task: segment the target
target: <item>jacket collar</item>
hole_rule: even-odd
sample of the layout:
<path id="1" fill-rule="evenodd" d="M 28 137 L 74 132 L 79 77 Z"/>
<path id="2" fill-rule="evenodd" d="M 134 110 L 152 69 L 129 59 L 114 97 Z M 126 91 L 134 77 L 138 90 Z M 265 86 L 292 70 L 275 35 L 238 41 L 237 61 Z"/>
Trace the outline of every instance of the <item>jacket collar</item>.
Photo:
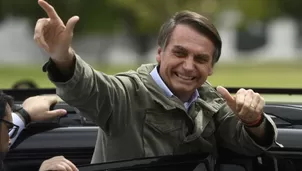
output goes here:
<path id="1" fill-rule="evenodd" d="M 150 73 L 151 76 L 158 86 L 163 90 L 164 90 L 166 96 L 171 97 L 175 96 L 174 95 L 164 82 L 159 74 L 158 70 L 159 68 L 158 64 L 157 66 L 155 66 L 153 70 Z M 184 103 L 184 105 L 186 109 L 187 110 L 188 110 L 192 103 L 196 101 L 197 100 L 199 96 L 199 92 L 196 90 L 192 96 L 188 101 Z"/>
<path id="2" fill-rule="evenodd" d="M 137 70 L 138 74 L 146 87 L 148 88 L 153 99 L 160 104 L 167 110 L 171 110 L 177 108 L 179 108 L 187 112 L 187 111 L 184 106 L 183 102 L 176 97 L 174 96 L 166 96 L 166 92 L 160 87 L 152 77 L 150 74 L 154 68 L 156 68 L 157 64 L 156 63 L 153 63 L 149 64 L 144 64 L 140 66 Z M 222 107 L 225 103 L 224 99 L 222 98 L 220 94 L 218 94 L 214 87 L 213 87 L 207 82 L 205 82 L 201 87 L 197 89 L 199 95 L 197 99 L 197 103 L 201 103 L 202 106 L 215 113 Z"/>

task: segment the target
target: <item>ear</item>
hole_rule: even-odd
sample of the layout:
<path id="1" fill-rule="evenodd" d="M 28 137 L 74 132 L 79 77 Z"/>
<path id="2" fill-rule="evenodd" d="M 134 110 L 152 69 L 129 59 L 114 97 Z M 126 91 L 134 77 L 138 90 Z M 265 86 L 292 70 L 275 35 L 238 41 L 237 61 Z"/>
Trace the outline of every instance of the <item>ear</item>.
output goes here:
<path id="1" fill-rule="evenodd" d="M 212 75 L 214 71 L 213 72 L 214 68 L 211 64 L 211 66 L 209 66 L 208 71 L 208 76 L 211 76 Z"/>
<path id="2" fill-rule="evenodd" d="M 162 54 L 162 48 L 160 47 L 158 47 L 157 51 L 156 60 L 159 64 L 160 63 Z"/>

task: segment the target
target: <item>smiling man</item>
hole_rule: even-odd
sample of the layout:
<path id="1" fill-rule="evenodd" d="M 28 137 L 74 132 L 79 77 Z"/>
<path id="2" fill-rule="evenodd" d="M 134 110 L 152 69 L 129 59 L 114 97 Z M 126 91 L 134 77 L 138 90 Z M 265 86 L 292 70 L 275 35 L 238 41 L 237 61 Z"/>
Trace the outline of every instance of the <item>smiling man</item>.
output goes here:
<path id="1" fill-rule="evenodd" d="M 164 81 L 162 85 L 166 85 L 168 87 L 161 87 L 167 90 L 171 90 L 171 92 L 166 95 L 172 96 L 173 94 L 178 97 L 181 101 L 185 102 L 196 99 L 198 95 L 197 88 L 205 82 L 208 76 L 213 73 L 213 64 L 215 59 L 211 59 L 215 51 L 215 46 L 213 42 L 206 33 L 206 29 L 200 28 L 195 28 L 185 22 L 182 23 L 181 20 L 186 19 L 179 16 L 175 16 L 180 18 L 180 21 L 175 20 L 180 23 L 173 26 L 172 23 L 167 23 L 166 27 L 164 25 L 160 34 L 159 43 L 158 53 L 156 59 L 158 63 L 158 70 L 154 70 L 150 75 L 159 82 Z M 216 37 L 215 41 L 219 42 L 220 38 Z M 170 35 L 165 33 L 167 31 L 171 32 Z M 159 79 L 154 78 L 158 73 L 158 78 Z M 219 43 L 218 46 L 222 46 Z M 185 15 L 185 13 L 181 14 Z M 182 16 L 187 17 L 189 16 Z"/>
<path id="2" fill-rule="evenodd" d="M 78 56 L 71 46 L 73 30 L 80 17 L 76 16 L 69 19 L 66 25 L 62 21 L 52 6 L 43 0 L 38 0 L 39 5 L 47 12 L 49 18 L 42 18 L 37 21 L 34 38 L 39 46 L 49 54 L 50 59 L 43 68 L 48 74 L 49 79 L 56 85 L 58 95 L 66 102 L 76 107 L 87 117 L 92 120 L 102 128 L 99 132 L 92 163 L 155 156 L 195 153 L 209 153 L 217 156 L 219 147 L 224 147 L 236 152 L 247 155 L 258 155 L 276 143 L 277 129 L 272 119 L 263 113 L 264 99 L 257 93 L 252 90 L 240 89 L 234 97 L 224 87 L 219 87 L 217 90 L 206 81 L 208 77 L 213 74 L 213 66 L 218 62 L 221 52 L 222 43 L 218 32 L 212 23 L 206 18 L 192 11 L 182 11 L 177 13 L 162 25 L 159 33 L 156 59 L 158 63 L 154 64 L 144 64 L 135 71 L 130 71 L 113 75 L 109 75 L 95 70 Z"/>

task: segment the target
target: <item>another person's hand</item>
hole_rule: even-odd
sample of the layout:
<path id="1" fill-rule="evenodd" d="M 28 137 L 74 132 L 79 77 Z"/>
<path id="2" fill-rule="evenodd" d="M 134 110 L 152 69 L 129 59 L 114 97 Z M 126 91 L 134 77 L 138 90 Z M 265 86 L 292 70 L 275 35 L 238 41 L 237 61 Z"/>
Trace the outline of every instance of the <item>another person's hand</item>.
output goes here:
<path id="1" fill-rule="evenodd" d="M 233 96 L 223 87 L 219 86 L 218 85 L 217 90 L 223 97 L 226 101 L 228 105 L 239 118 L 243 122 L 249 125 L 251 124 L 252 125 L 260 120 L 263 114 L 263 110 L 265 103 L 264 99 L 260 94 L 255 92 L 252 90 L 246 90 L 242 88 L 238 90 L 235 96 Z"/>
<path id="2" fill-rule="evenodd" d="M 78 171 L 77 167 L 70 161 L 65 158 L 66 157 L 61 156 L 58 156 L 54 157 L 44 161 L 41 165 L 39 171 L 71 171 Z"/>
<path id="3" fill-rule="evenodd" d="M 38 4 L 42 7 L 47 14 L 49 18 L 40 18 L 37 22 L 35 28 L 34 39 L 39 46 L 47 52 L 55 63 L 70 63 L 73 59 L 74 53 L 71 47 L 72 40 L 73 36 L 73 31 L 75 26 L 79 19 L 79 16 L 74 16 L 68 20 L 66 26 L 58 15 L 53 7 L 44 0 L 38 0 Z"/>
<path id="4" fill-rule="evenodd" d="M 22 105 L 23 107 L 28 113 L 30 115 L 31 121 L 41 121 L 51 119 L 56 117 L 65 115 L 67 112 L 66 110 L 62 109 L 50 110 L 50 106 L 57 103 L 59 101 L 59 97 L 56 95 L 43 95 L 39 96 L 36 96 L 30 97 L 25 100 Z"/>

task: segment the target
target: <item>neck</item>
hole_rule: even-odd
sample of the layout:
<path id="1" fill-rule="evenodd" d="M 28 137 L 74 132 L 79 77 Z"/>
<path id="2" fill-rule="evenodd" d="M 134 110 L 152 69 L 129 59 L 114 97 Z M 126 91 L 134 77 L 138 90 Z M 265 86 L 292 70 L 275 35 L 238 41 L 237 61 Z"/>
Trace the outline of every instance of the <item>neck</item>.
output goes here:
<path id="1" fill-rule="evenodd" d="M 194 92 L 190 94 L 182 95 L 178 93 L 178 94 L 174 92 L 172 93 L 176 95 L 175 96 L 179 98 L 183 103 L 190 101 L 190 100 L 192 97 L 194 93 Z"/>

